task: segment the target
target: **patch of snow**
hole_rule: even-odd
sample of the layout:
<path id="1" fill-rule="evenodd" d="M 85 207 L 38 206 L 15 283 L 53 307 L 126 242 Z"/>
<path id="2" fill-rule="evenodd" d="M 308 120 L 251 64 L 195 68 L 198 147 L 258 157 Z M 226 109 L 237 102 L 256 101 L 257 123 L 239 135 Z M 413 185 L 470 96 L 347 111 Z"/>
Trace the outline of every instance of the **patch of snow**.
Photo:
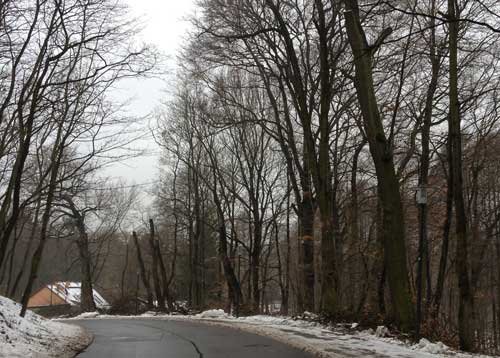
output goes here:
<path id="1" fill-rule="evenodd" d="M 154 311 L 147 311 L 145 312 L 139 316 L 143 317 L 153 317 L 158 315 L 158 313 Z"/>
<path id="2" fill-rule="evenodd" d="M 196 317 L 201 318 L 229 318 L 229 316 L 224 310 L 220 309 L 211 309 L 213 310 L 208 310 L 200 313 L 196 315 Z"/>
<path id="3" fill-rule="evenodd" d="M 449 352 L 450 350 L 451 349 L 441 342 L 433 343 L 424 338 L 422 338 L 416 346 L 415 348 L 421 351 L 430 353 L 435 354 L 445 354 Z"/>
<path id="4" fill-rule="evenodd" d="M 352 323 L 351 328 L 351 329 L 355 329 L 360 325 L 357 323 Z"/>
<path id="5" fill-rule="evenodd" d="M 376 336 L 381 338 L 390 336 L 390 332 L 388 328 L 384 326 L 378 326 L 375 332 L 375 334 Z"/>
<path id="6" fill-rule="evenodd" d="M 363 331 L 362 333 L 366 335 L 375 335 L 375 331 L 371 328 L 367 328 L 369 329 Z"/>
<path id="7" fill-rule="evenodd" d="M 75 315 L 75 319 L 95 318 L 99 316 L 100 314 L 99 312 L 95 311 L 91 312 L 84 312 L 76 316 Z"/>
<path id="8" fill-rule="evenodd" d="M 320 317 L 316 314 L 311 312 L 305 311 L 302 316 L 304 318 L 302 319 L 311 320 L 316 320 Z"/>
<path id="9" fill-rule="evenodd" d="M 85 347 L 91 340 L 91 336 L 80 327 L 74 325 L 70 325 L 48 320 L 28 310 L 24 318 L 19 316 L 21 305 L 7 298 L 0 296 L 0 357 L 11 358 L 16 358 L 35 357 L 39 358 L 52 357 L 73 357 L 75 353 Z"/>

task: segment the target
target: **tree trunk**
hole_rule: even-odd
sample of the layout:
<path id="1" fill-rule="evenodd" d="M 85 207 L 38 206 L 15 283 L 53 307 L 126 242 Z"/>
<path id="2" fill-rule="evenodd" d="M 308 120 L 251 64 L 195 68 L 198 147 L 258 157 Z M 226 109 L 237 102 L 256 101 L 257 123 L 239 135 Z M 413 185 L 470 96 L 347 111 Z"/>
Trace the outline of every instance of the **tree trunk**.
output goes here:
<path id="1" fill-rule="evenodd" d="M 68 196 L 63 196 L 63 198 L 67 203 L 71 212 L 71 217 L 77 230 L 78 234 L 76 242 L 80 261 L 81 277 L 81 308 L 82 312 L 92 312 L 96 310 L 96 308 L 93 296 L 91 264 L 91 259 L 88 244 L 88 236 L 83 215 L 77 208 L 72 199 Z"/>
<path id="2" fill-rule="evenodd" d="M 149 309 L 153 308 L 154 304 L 153 303 L 153 296 L 150 284 L 147 273 L 146 272 L 144 261 L 142 257 L 141 250 L 136 232 L 134 230 L 133 234 L 133 238 L 136 249 L 138 262 L 140 271 L 141 278 L 147 294 L 147 301 L 148 309 Z"/>
<path id="3" fill-rule="evenodd" d="M 125 250 L 125 260 L 121 275 L 121 282 L 120 286 L 121 296 L 122 300 L 125 296 L 125 278 L 128 270 L 129 258 L 129 240 L 127 240 Z"/>
<path id="4" fill-rule="evenodd" d="M 314 257 L 314 212 L 312 200 L 312 195 L 310 191 L 304 191 L 300 211 L 301 216 L 300 221 L 302 252 L 303 271 L 302 271 L 304 287 L 303 298 L 303 307 L 304 311 L 315 312 L 315 280 Z"/>
<path id="5" fill-rule="evenodd" d="M 462 151 L 461 123 L 458 93 L 458 38 L 459 26 L 456 0 L 448 0 L 449 34 L 450 67 L 449 72 L 450 89 L 449 127 L 450 158 L 449 156 L 450 174 L 453 178 L 453 198 L 455 209 L 455 230 L 457 242 L 456 249 L 456 269 L 459 292 L 459 303 L 458 324 L 460 349 L 471 352 L 474 348 L 474 330 L 475 326 L 474 311 L 474 302 L 469 277 L 468 246 L 467 219 L 463 194 Z"/>
<path id="6" fill-rule="evenodd" d="M 243 302 L 243 297 L 240 284 L 235 274 L 233 266 L 228 255 L 227 235 L 222 206 L 217 191 L 217 186 L 215 182 L 217 179 L 214 174 L 214 186 L 212 190 L 215 206 L 216 204 L 218 226 L 217 228 L 219 241 L 218 254 L 219 258 L 222 263 L 225 277 L 230 292 L 229 296 L 233 300 L 234 312 L 235 316 L 239 316 L 240 312 L 240 308 Z"/>
<path id="7" fill-rule="evenodd" d="M 255 314 L 258 314 L 260 311 L 260 300 L 261 296 L 260 277 L 261 264 L 262 238 L 262 226 L 260 220 L 259 210 L 258 203 L 254 201 L 252 205 L 254 209 L 252 215 L 254 224 L 253 227 L 254 234 L 253 235 L 254 240 L 253 243 L 251 257 L 251 265 L 252 287 L 252 309 Z"/>
<path id="8" fill-rule="evenodd" d="M 368 45 L 360 20 L 357 0 L 345 0 L 347 10 L 345 11 L 346 28 L 355 63 L 355 85 L 358 99 L 362 112 L 364 128 L 375 167 L 378 184 L 378 191 L 383 213 L 384 254 L 386 270 L 393 306 L 394 319 L 403 331 L 412 331 L 415 326 L 415 320 L 408 276 L 403 209 L 398 180 L 395 170 L 391 145 L 386 137 L 376 99 L 372 71 L 372 54 L 373 48 Z M 390 29 L 384 31 L 380 39 L 382 39 L 390 33 Z"/>
<path id="9" fill-rule="evenodd" d="M 84 228 L 82 232 L 79 224 L 79 231 L 77 245 L 79 250 L 79 254 L 81 266 L 81 308 L 82 312 L 92 312 L 96 310 L 96 307 L 93 296 L 92 278 L 91 269 L 91 260 L 88 245 L 88 236 Z"/>
<path id="10" fill-rule="evenodd" d="M 160 242 L 158 238 L 155 238 L 154 242 L 155 246 L 155 254 L 158 259 L 158 266 L 161 277 L 161 281 L 163 286 L 162 292 L 162 296 L 167 303 L 169 311 L 174 311 L 174 306 L 172 298 L 170 294 L 169 287 L 169 282 L 167 274 L 166 268 L 160 246 Z M 150 219 L 150 228 L 152 228 L 152 231 L 155 232 L 155 228 L 154 223 L 152 219 Z"/>
<path id="11" fill-rule="evenodd" d="M 159 275 L 159 267 L 158 258 L 155 240 L 158 240 L 155 236 L 155 232 L 153 220 L 151 218 L 149 221 L 149 227 L 150 231 L 149 236 L 149 242 L 152 258 L 152 268 L 153 280 L 156 296 L 157 302 L 157 306 L 159 310 L 165 310 L 165 301 Z"/>

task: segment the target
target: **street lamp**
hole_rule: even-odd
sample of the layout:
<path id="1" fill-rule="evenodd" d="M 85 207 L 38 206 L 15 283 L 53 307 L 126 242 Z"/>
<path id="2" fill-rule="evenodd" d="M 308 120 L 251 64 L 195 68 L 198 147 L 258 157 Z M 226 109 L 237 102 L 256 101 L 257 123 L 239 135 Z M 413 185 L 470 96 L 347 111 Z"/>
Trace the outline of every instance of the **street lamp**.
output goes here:
<path id="1" fill-rule="evenodd" d="M 426 205 L 427 203 L 427 190 L 426 186 L 422 185 L 419 185 L 417 189 L 416 196 L 416 201 L 418 205 Z"/>

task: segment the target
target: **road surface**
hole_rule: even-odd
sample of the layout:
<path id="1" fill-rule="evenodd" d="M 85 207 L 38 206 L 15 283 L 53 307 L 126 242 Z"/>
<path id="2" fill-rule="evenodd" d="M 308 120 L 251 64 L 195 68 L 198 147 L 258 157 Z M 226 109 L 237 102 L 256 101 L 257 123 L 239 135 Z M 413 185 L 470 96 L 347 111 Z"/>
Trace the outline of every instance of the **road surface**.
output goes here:
<path id="1" fill-rule="evenodd" d="M 80 358 L 191 358 L 312 358 L 312 356 L 266 337 L 247 333 L 234 329 L 189 321 L 152 320 L 154 319 L 103 319 L 74 321 L 74 323 L 84 327 L 94 334 L 94 342 L 82 353 L 77 356 Z"/>

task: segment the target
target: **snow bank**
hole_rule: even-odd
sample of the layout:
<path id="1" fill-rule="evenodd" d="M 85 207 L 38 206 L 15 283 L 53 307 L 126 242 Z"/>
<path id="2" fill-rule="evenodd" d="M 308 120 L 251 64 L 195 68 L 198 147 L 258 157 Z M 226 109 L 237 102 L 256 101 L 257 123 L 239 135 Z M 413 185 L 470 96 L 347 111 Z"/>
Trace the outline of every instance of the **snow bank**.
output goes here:
<path id="1" fill-rule="evenodd" d="M 59 358 L 68 357 L 73 357 L 75 353 L 86 347 L 91 341 L 91 336 L 78 326 L 65 324 L 47 320 L 36 314 L 28 310 L 24 319 L 18 315 L 22 307 L 13 301 L 4 297 L 0 296 L 0 357 L 11 358 L 24 357 L 34 357 L 38 358 L 53 357 Z"/>

